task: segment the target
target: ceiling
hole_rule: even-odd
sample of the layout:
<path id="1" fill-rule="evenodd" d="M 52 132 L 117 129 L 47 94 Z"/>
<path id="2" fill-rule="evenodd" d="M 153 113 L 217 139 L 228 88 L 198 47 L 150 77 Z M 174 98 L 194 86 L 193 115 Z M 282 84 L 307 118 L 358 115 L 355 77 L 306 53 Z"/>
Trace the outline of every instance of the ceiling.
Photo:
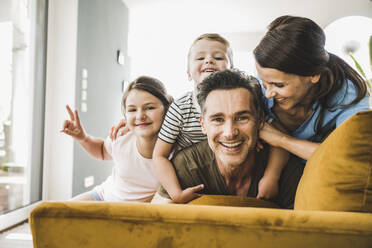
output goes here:
<path id="1" fill-rule="evenodd" d="M 219 33 L 229 41 L 234 52 L 234 65 L 254 75 L 254 60 L 249 55 L 265 33 L 267 25 L 277 17 L 284 15 L 294 15 L 307 17 L 315 21 L 323 28 L 341 17 L 357 15 L 372 17 L 372 0 L 366 0 L 225 0 L 122 0 L 129 9 L 129 22 L 128 49 L 130 65 L 130 78 L 134 78 L 140 75 L 151 75 L 163 81 L 172 95 L 176 97 L 189 90 L 192 84 L 188 83 L 186 71 L 187 62 L 186 55 L 190 45 L 196 37 L 203 33 Z M 352 34 L 346 30 L 343 38 L 353 39 Z M 365 32 L 366 27 L 356 27 L 361 29 Z"/>
<path id="2" fill-rule="evenodd" d="M 143 17 L 149 21 L 148 25 L 157 24 L 158 17 L 165 18 L 168 22 L 158 24 L 173 25 L 176 29 L 178 24 L 183 28 L 186 21 L 189 27 L 206 29 L 221 33 L 228 32 L 261 32 L 265 30 L 267 25 L 275 18 L 282 15 L 287 14 L 309 17 L 324 27 L 333 21 L 343 16 L 356 15 L 360 15 L 372 17 L 372 0 L 300 0 L 123 0 L 126 4 L 130 12 L 144 13 Z"/>

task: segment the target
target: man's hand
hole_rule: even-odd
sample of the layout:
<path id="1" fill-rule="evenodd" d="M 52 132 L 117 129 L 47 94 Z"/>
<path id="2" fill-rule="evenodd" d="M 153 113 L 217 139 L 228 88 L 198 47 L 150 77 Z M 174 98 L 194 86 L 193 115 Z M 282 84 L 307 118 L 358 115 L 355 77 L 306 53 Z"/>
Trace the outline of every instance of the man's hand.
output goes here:
<path id="1" fill-rule="evenodd" d="M 204 189 L 204 185 L 202 184 L 196 186 L 187 188 L 180 193 L 179 195 L 172 197 L 173 202 L 178 203 L 186 203 L 192 200 L 201 196 L 203 194 L 196 193 Z"/>
<path id="2" fill-rule="evenodd" d="M 87 136 L 81 124 L 78 112 L 76 109 L 73 113 L 69 105 L 66 105 L 66 108 L 68 113 L 70 117 L 70 120 L 65 120 L 63 124 L 62 130 L 59 130 L 62 132 L 73 137 L 74 138 L 79 141 L 83 141 Z"/>
<path id="3" fill-rule="evenodd" d="M 117 125 L 113 126 L 112 127 L 110 131 L 110 138 L 113 142 L 117 137 L 122 136 L 129 132 L 129 129 L 127 125 L 126 124 L 126 119 L 122 119 Z"/>
<path id="4" fill-rule="evenodd" d="M 279 191 L 278 180 L 279 179 L 267 176 L 263 176 L 259 182 L 258 187 L 258 191 L 257 198 L 260 199 L 271 199 L 275 198 L 278 194 Z"/>

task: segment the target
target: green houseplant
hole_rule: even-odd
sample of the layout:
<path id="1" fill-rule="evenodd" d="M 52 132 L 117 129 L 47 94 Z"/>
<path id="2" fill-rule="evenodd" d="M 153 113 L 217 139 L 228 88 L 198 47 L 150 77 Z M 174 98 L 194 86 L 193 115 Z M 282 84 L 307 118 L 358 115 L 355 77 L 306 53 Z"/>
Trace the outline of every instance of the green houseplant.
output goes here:
<path id="1" fill-rule="evenodd" d="M 363 69 L 355 58 L 350 51 L 349 54 L 350 56 L 354 62 L 356 67 L 361 74 L 365 79 L 370 91 L 372 91 L 372 83 L 370 78 L 369 80 L 365 73 Z M 370 67 L 371 72 L 372 70 L 372 36 L 370 36 L 368 45 L 369 47 L 369 51 Z"/>

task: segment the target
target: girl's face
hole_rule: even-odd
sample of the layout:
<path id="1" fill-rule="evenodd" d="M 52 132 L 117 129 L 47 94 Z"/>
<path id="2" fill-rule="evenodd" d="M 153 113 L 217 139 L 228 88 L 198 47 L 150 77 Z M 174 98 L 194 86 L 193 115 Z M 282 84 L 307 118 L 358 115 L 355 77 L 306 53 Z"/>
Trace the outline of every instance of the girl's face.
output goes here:
<path id="1" fill-rule="evenodd" d="M 276 69 L 270 68 L 265 68 L 256 63 L 257 72 L 261 79 L 263 87 L 266 89 L 265 94 L 265 98 L 274 98 L 275 104 L 280 106 L 279 107 L 284 110 L 288 110 L 292 109 L 298 105 L 307 106 L 311 104 L 311 97 L 310 91 L 313 86 L 319 81 L 320 75 L 312 76 L 300 76 L 298 75 L 285 73 Z"/>
<path id="2" fill-rule="evenodd" d="M 227 49 L 225 45 L 220 42 L 206 39 L 203 39 L 196 42 L 192 47 L 190 51 L 189 57 L 188 72 L 187 70 L 189 80 L 193 80 L 195 85 L 199 84 L 204 79 L 211 74 L 217 71 L 221 71 L 226 69 L 230 67 L 230 62 L 227 55 Z"/>
<path id="3" fill-rule="evenodd" d="M 126 101 L 126 108 L 125 112 L 126 114 L 127 124 L 129 128 L 137 137 L 148 138 L 152 138 L 157 137 L 157 134 L 162 124 L 164 116 L 164 107 L 162 103 L 158 98 L 151 94 L 145 91 L 133 89 L 128 95 Z"/>

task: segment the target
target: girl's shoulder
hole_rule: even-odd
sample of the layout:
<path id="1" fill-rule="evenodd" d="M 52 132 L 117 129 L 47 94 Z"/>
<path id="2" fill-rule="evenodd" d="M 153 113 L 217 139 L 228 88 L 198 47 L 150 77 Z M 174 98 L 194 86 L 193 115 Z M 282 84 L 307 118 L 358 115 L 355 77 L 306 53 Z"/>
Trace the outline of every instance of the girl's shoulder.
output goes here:
<path id="1" fill-rule="evenodd" d="M 110 142 L 112 146 L 120 146 L 133 143 L 133 142 L 136 138 L 133 132 L 130 131 L 125 134 L 121 136 L 118 136 L 115 140 L 111 140 L 108 136 L 109 141 L 107 142 Z"/>
<path id="2" fill-rule="evenodd" d="M 123 149 L 123 147 L 129 147 L 134 145 L 135 147 L 135 134 L 134 136 L 133 132 L 129 131 L 129 132 L 123 135 L 118 137 L 114 140 L 111 139 L 109 135 L 106 139 L 105 138 L 104 145 L 106 150 L 111 156 L 115 155 L 112 153 L 114 153 L 118 150 Z"/>

